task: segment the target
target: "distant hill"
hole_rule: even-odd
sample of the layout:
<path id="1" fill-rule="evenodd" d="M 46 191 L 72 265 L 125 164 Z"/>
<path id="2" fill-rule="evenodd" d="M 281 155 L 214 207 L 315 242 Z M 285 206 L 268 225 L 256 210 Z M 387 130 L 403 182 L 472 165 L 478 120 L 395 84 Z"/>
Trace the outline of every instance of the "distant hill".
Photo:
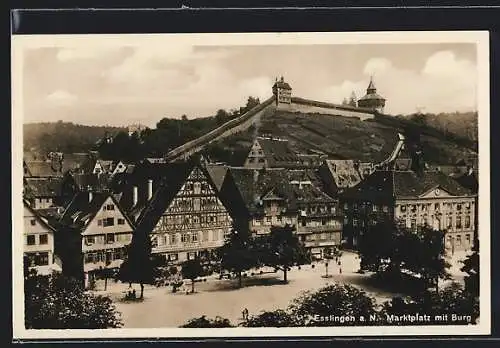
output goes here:
<path id="1" fill-rule="evenodd" d="M 102 126 L 87 126 L 71 123 L 59 121 L 54 123 L 36 123 L 24 124 L 23 129 L 23 147 L 25 151 L 34 151 L 44 153 L 51 151 L 59 151 L 67 153 L 80 152 L 85 152 L 95 147 L 96 143 L 107 134 L 113 135 L 121 131 L 126 131 L 126 128 Z"/>
<path id="2" fill-rule="evenodd" d="M 269 135 L 287 138 L 293 150 L 302 153 L 312 153 L 323 152 L 331 158 L 344 159 L 355 159 L 368 162 L 377 162 L 387 158 L 397 142 L 397 133 L 400 132 L 415 140 L 415 136 L 423 151 L 425 160 L 432 164 L 455 164 L 459 159 L 473 157 L 477 152 L 477 143 L 458 127 L 459 122 L 450 122 L 447 124 L 458 124 L 451 133 L 450 128 L 443 129 L 435 128 L 429 117 L 429 122 L 418 122 L 411 117 L 398 117 L 378 115 L 373 119 L 362 121 L 356 118 L 313 113 L 292 112 L 280 110 L 275 110 L 261 118 L 259 124 L 237 134 L 228 137 L 218 142 L 211 144 L 203 152 L 213 160 L 227 162 L 233 165 L 242 165 L 253 140 L 258 135 Z"/>
<path id="3" fill-rule="evenodd" d="M 478 138 L 478 112 L 455 112 L 453 113 L 425 114 L 421 113 L 404 116 L 398 116 L 401 118 L 410 120 L 420 124 L 424 124 L 448 134 L 452 134 L 477 142 Z"/>

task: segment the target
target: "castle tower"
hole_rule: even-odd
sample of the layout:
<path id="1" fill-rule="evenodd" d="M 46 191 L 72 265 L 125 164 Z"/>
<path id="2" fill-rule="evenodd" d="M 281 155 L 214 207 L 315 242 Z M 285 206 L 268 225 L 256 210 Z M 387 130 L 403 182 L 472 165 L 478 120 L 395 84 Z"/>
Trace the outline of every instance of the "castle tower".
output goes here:
<path id="1" fill-rule="evenodd" d="M 378 94 L 372 78 L 370 78 L 370 82 L 367 88 L 367 92 L 365 96 L 358 100 L 358 107 L 360 107 L 372 109 L 378 112 L 383 113 L 385 105 L 386 99 Z"/>
<path id="2" fill-rule="evenodd" d="M 291 103 L 291 97 L 292 89 L 288 83 L 284 81 L 284 79 L 282 75 L 279 81 L 277 78 L 272 88 L 276 103 L 277 108 L 284 108 L 288 107 Z"/>

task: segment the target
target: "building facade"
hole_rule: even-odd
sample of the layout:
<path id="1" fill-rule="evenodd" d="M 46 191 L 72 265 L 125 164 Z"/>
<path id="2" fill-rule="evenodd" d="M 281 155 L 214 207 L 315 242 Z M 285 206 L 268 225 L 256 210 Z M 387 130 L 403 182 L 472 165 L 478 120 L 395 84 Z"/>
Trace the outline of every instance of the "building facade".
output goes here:
<path id="1" fill-rule="evenodd" d="M 126 256 L 126 248 L 131 241 L 134 229 L 134 225 L 124 212 L 115 198 L 110 193 L 88 191 L 78 193 L 66 209 L 61 219 L 64 224 L 74 227 L 81 235 L 81 250 L 83 254 L 83 265 L 86 282 L 94 275 L 95 271 L 105 268 L 112 269 L 118 269 Z"/>
<path id="2" fill-rule="evenodd" d="M 24 201 L 24 229 L 23 233 L 24 241 L 24 255 L 29 268 L 35 268 L 38 274 L 49 274 L 53 271 L 61 271 L 62 267 L 60 260 L 54 252 L 54 235 L 55 231 L 44 218 L 37 214 L 35 210 L 31 208 L 28 202 Z"/>
<path id="3" fill-rule="evenodd" d="M 287 108 L 292 102 L 291 98 L 292 94 L 292 89 L 290 85 L 286 82 L 284 80 L 283 76 L 278 80 L 277 78 L 272 88 L 273 94 L 276 100 L 276 104 L 277 108 Z"/>
<path id="4" fill-rule="evenodd" d="M 338 205 L 338 201 L 329 196 L 318 188 L 315 181 L 315 174 L 309 170 L 290 170 L 281 168 L 262 170 L 242 168 L 230 168 L 221 189 L 221 193 L 226 201 L 230 201 L 231 212 L 235 219 L 248 222 L 249 229 L 254 236 L 264 235 L 270 233 L 272 227 L 283 227 L 287 225 L 293 226 L 301 242 L 318 258 L 322 257 L 325 248 L 340 244 L 342 228 Z"/>
<path id="5" fill-rule="evenodd" d="M 342 196 L 342 202 L 344 210 L 344 235 L 347 239 L 348 244 L 356 247 L 364 231 L 385 217 L 389 217 L 404 224 L 407 228 L 414 229 L 418 226 L 426 225 L 445 232 L 445 244 L 447 251 L 452 253 L 459 250 L 469 250 L 472 246 L 475 230 L 475 210 L 477 195 L 459 184 L 453 179 L 440 172 L 424 172 L 420 175 L 412 171 L 376 171 L 358 185 L 346 191 Z"/>
<path id="6" fill-rule="evenodd" d="M 166 261 L 173 263 L 178 263 L 207 254 L 223 245 L 232 226 L 232 219 L 227 209 L 221 201 L 218 195 L 217 189 L 206 170 L 199 165 L 185 164 L 173 165 L 170 171 L 172 175 L 169 179 L 169 184 L 164 185 L 155 192 L 152 199 L 146 208 L 143 216 L 139 217 L 138 228 L 149 233 L 152 243 L 152 253 L 164 256 Z"/>

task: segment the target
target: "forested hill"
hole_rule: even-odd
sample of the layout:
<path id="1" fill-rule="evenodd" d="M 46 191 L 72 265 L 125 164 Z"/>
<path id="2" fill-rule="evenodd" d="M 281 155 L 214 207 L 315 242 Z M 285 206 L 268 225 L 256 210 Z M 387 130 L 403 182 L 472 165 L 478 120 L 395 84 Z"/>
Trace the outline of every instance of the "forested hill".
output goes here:
<path id="1" fill-rule="evenodd" d="M 228 111 L 221 109 L 213 116 L 190 119 L 184 115 L 179 118 L 163 118 L 158 121 L 155 129 L 145 129 L 138 136 L 128 137 L 128 128 L 122 127 L 94 126 L 87 126 L 60 121 L 53 123 L 33 123 L 24 125 L 24 150 L 45 154 L 52 151 L 57 151 L 66 153 L 85 152 L 93 149 L 98 150 L 104 158 L 113 159 L 137 160 L 146 156 L 161 156 L 173 148 L 198 137 L 232 119 L 239 116 L 260 103 L 258 98 L 249 96 L 245 106 L 234 109 Z M 114 138 L 112 144 L 98 144 L 107 135 Z"/>
<path id="2" fill-rule="evenodd" d="M 58 121 L 54 123 L 34 123 L 24 124 L 23 129 L 23 147 L 25 151 L 33 151 L 41 153 L 46 153 L 52 151 L 58 151 L 66 153 L 81 152 L 85 152 L 93 148 L 99 140 L 104 138 L 106 134 L 113 135 L 121 131 L 126 131 L 125 128 L 105 126 L 88 126 L 76 124 L 69 122 Z"/>
<path id="3" fill-rule="evenodd" d="M 432 157 L 432 162 L 443 163 L 450 163 L 472 151 L 477 143 L 477 113 L 421 114 L 388 116 L 368 122 L 359 121 L 355 119 L 315 114 L 278 113 L 273 114 L 270 118 L 262 120 L 258 132 L 288 137 L 307 152 L 308 148 L 317 142 L 317 147 L 340 158 L 347 157 L 351 158 L 375 156 L 381 149 L 392 150 L 394 137 L 404 124 L 426 135 L 422 139 L 427 148 L 427 155 Z M 162 156 L 170 150 L 202 135 L 249 110 L 259 102 L 257 98 L 249 97 L 247 105 L 237 110 L 219 110 L 215 116 L 189 119 L 185 116 L 178 118 L 164 118 L 158 121 L 155 129 L 147 129 L 136 135 L 129 138 L 126 128 L 95 126 L 86 126 L 63 122 L 30 124 L 24 125 L 24 149 L 43 153 L 58 151 L 67 153 L 78 152 L 85 152 L 92 149 L 98 150 L 105 159 L 119 159 L 133 161 L 149 156 Z M 213 160 L 226 162 L 235 165 L 241 165 L 255 136 L 256 130 L 252 127 L 245 132 L 232 136 L 224 141 L 211 144 L 204 152 Z M 107 135 L 113 136 L 113 143 L 97 144 Z"/>
<path id="4" fill-rule="evenodd" d="M 410 120 L 418 124 L 426 125 L 448 134 L 453 134 L 466 139 L 476 142 L 478 141 L 478 112 L 454 112 L 456 113 L 425 114 L 421 113 L 404 116 L 398 116 L 398 118 L 402 118 Z"/>

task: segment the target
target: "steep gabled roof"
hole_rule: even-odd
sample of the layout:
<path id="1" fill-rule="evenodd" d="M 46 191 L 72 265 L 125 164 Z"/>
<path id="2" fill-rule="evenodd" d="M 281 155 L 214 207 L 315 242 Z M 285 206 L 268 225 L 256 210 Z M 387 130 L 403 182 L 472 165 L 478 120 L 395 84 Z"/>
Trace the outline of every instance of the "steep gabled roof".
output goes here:
<path id="1" fill-rule="evenodd" d="M 97 192 L 91 192 L 92 198 L 93 199 L 89 200 L 89 192 L 78 192 L 73 198 L 73 199 L 66 208 L 61 217 L 60 221 L 67 225 L 75 226 L 83 230 L 90 222 L 101 208 L 104 203 L 109 196 L 109 193 Z"/>
<path id="2" fill-rule="evenodd" d="M 352 160 L 326 160 L 325 163 L 334 182 L 337 188 L 342 189 L 352 187 L 359 183 L 362 179 L 358 169 L 358 165 Z"/>
<path id="3" fill-rule="evenodd" d="M 294 163 L 299 161 L 298 157 L 290 148 L 287 141 L 279 140 L 264 138 L 258 138 L 257 140 L 261 147 L 264 153 L 266 158 L 270 162 L 269 165 L 272 166 L 281 163 L 292 162 Z"/>
<path id="4" fill-rule="evenodd" d="M 55 228 L 49 223 L 47 219 L 32 208 L 29 203 L 25 200 L 23 200 L 24 207 L 34 216 L 36 220 L 42 224 L 42 226 L 43 226 L 52 231 L 55 232 Z"/>
<path id="5" fill-rule="evenodd" d="M 320 190 L 313 184 L 313 180 L 309 180 L 312 184 L 292 184 L 293 180 L 299 182 L 300 180 L 309 179 L 311 174 L 304 170 L 302 172 L 298 170 L 292 171 L 284 169 L 275 169 L 259 170 L 244 168 L 230 168 L 228 172 L 241 198 L 246 210 L 250 213 L 257 213 L 262 211 L 261 201 L 266 197 L 280 198 L 286 202 L 287 210 L 291 212 L 297 211 L 302 206 L 315 203 L 319 203 L 334 202 L 335 200 Z"/>
<path id="6" fill-rule="evenodd" d="M 211 164 L 207 164 L 206 167 L 207 171 L 216 187 L 217 191 L 220 191 L 225 177 L 228 170 L 228 166 L 224 165 Z"/>
<path id="7" fill-rule="evenodd" d="M 124 212 L 119 203 L 112 194 L 105 192 L 92 192 L 92 198 L 89 202 L 89 192 L 78 192 L 66 208 L 61 217 L 60 221 L 68 225 L 77 227 L 84 230 L 102 207 L 108 198 L 110 198 L 132 228 L 134 225 L 128 215 Z"/>
<path id="8" fill-rule="evenodd" d="M 190 161 L 187 162 L 178 162 L 174 163 L 160 164 L 163 168 L 163 175 L 161 179 L 159 188 L 154 192 L 153 196 L 141 213 L 137 220 L 137 229 L 144 233 L 150 233 L 171 202 L 179 191 L 191 172 L 197 167 L 206 175 L 208 181 L 216 191 L 215 185 L 211 182 L 210 177 L 206 171 L 201 167 Z"/>

